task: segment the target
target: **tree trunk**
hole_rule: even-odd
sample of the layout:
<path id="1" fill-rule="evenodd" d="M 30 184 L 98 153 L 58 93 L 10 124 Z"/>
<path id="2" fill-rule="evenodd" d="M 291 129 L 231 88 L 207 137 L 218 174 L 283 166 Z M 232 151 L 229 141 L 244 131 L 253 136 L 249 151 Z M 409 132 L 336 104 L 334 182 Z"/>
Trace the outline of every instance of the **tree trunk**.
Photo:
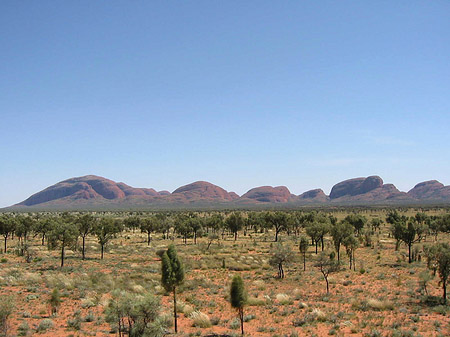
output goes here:
<path id="1" fill-rule="evenodd" d="M 324 239 L 322 235 L 321 240 L 321 250 L 324 251 Z"/>
<path id="2" fill-rule="evenodd" d="M 446 286 L 446 282 L 445 280 L 442 282 L 443 286 L 443 297 L 444 305 L 448 304 L 447 303 L 447 295 Z"/>
<path id="3" fill-rule="evenodd" d="M 149 231 L 147 234 L 147 244 L 149 247 L 151 240 L 151 234 Z"/>
<path id="4" fill-rule="evenodd" d="M 194 244 L 197 244 L 197 233 L 198 232 L 194 231 Z"/>
<path id="5" fill-rule="evenodd" d="M 243 308 L 239 308 L 239 315 L 241 323 L 241 334 L 244 335 L 244 321 Z"/>
<path id="6" fill-rule="evenodd" d="M 45 232 L 42 236 L 42 246 L 44 246 L 45 242 Z"/>
<path id="7" fill-rule="evenodd" d="M 318 241 L 315 241 L 315 252 L 317 256 L 318 253 Z"/>
<path id="8" fill-rule="evenodd" d="M 329 294 L 329 284 L 328 279 L 329 278 L 325 277 L 327 290 L 327 294 Z"/>
<path id="9" fill-rule="evenodd" d="M 234 237 L 235 242 L 237 239 L 237 231 L 233 234 L 235 234 Z"/>
<path id="10" fill-rule="evenodd" d="M 178 331 L 177 324 L 177 311 L 176 304 L 177 306 L 176 297 L 176 289 L 174 286 L 173 291 L 173 295 L 174 311 L 174 323 L 175 333 L 179 332 Z"/>
<path id="11" fill-rule="evenodd" d="M 82 260 L 85 260 L 85 236 L 83 236 L 82 239 Z"/>
<path id="12" fill-rule="evenodd" d="M 103 261 L 104 253 L 104 244 L 101 244 L 101 258 Z"/>
<path id="13" fill-rule="evenodd" d="M 412 244 L 410 243 L 408 243 L 408 262 L 411 263 L 412 263 L 411 252 L 411 248 Z"/>
<path id="14" fill-rule="evenodd" d="M 7 236 L 4 235 L 4 252 L 6 255 L 7 249 Z"/>
<path id="15" fill-rule="evenodd" d="M 303 254 L 303 259 L 304 271 L 306 271 L 306 253 Z"/>
<path id="16" fill-rule="evenodd" d="M 62 245 L 61 256 L 61 269 L 64 265 L 64 248 L 65 246 L 63 241 Z"/>
<path id="17" fill-rule="evenodd" d="M 276 229 L 275 240 L 276 243 L 278 241 L 278 237 L 279 231 L 280 230 Z"/>

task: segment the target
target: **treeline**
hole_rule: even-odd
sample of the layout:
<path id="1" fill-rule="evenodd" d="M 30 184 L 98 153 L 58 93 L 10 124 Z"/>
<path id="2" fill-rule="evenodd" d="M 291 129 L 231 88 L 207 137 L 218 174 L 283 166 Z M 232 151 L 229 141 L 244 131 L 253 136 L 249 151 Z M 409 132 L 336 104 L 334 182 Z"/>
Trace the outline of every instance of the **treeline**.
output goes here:
<path id="1" fill-rule="evenodd" d="M 426 257 L 428 266 L 441 275 L 445 300 L 446 286 L 450 265 L 449 244 L 429 244 L 424 246 L 421 252 L 413 248 L 415 243 L 422 241 L 430 235 L 436 243 L 440 233 L 450 233 L 450 214 L 432 217 L 420 211 L 410 218 L 400 214 L 396 209 L 388 212 L 385 218 L 376 217 L 369 219 L 360 213 L 351 213 L 341 220 L 331 213 L 294 211 L 226 212 L 176 212 L 139 214 L 127 213 L 69 213 L 1 214 L 0 219 L 0 233 L 4 239 L 3 253 L 7 251 L 9 239 L 16 236 L 18 240 L 17 252 L 29 261 L 33 257 L 27 241 L 30 236 L 39 237 L 42 245 L 47 245 L 51 249 L 59 248 L 61 253 L 61 267 L 64 266 L 65 250 L 78 244 L 81 238 L 81 259 L 86 259 L 86 238 L 90 236 L 96 239 L 100 247 L 100 258 L 104 257 L 105 248 L 111 240 L 125 230 L 142 232 L 146 234 L 146 243 L 150 246 L 154 233 L 162 234 L 162 238 L 166 240 L 180 238 L 186 245 L 190 239 L 194 245 L 199 237 L 207 237 L 207 251 L 213 242 L 229 238 L 236 241 L 239 235 L 249 236 L 264 233 L 264 237 L 273 233 L 273 241 L 279 242 L 281 235 L 295 237 L 299 250 L 303 257 L 303 265 L 306 270 L 306 254 L 311 245 L 316 253 L 325 251 L 325 237 L 329 240 L 334 248 L 330 260 L 336 259 L 339 266 L 341 261 L 341 252 L 344 248 L 348 258 L 348 267 L 355 270 L 356 250 L 362 246 L 371 246 L 373 235 L 387 225 L 389 233 L 396 241 L 395 250 L 403 243 L 408 247 L 408 262 Z M 283 263 L 288 262 L 292 255 L 289 247 L 279 244 L 273 248 L 271 261 L 278 269 L 279 278 L 284 277 Z M 323 273 L 324 260 L 321 265 L 317 265 Z M 328 268 L 335 268 L 334 264 Z"/>

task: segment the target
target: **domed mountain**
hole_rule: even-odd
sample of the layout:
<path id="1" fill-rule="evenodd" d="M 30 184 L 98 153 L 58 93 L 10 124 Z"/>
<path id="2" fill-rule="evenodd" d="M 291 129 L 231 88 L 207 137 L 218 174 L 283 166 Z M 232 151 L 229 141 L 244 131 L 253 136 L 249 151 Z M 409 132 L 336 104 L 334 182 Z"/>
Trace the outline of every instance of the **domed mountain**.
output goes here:
<path id="1" fill-rule="evenodd" d="M 263 202 L 270 203 L 281 203 L 290 202 L 295 200 L 295 195 L 291 194 L 288 188 L 284 186 L 279 186 L 275 187 L 269 186 L 262 186 L 251 189 L 241 197 L 241 200 L 249 199 L 253 201 Z"/>
<path id="2" fill-rule="evenodd" d="M 178 201 L 196 201 L 200 200 L 205 201 L 232 201 L 237 199 L 239 197 L 233 192 L 228 192 L 222 188 L 216 185 L 203 181 L 198 181 L 181 187 L 172 192 L 171 199 Z"/>
<path id="3" fill-rule="evenodd" d="M 428 181 L 422 182 L 418 184 L 406 194 L 416 199 L 423 200 L 427 199 L 434 200 L 444 200 L 450 198 L 450 186 L 445 186 L 437 180 L 432 180 Z"/>
<path id="4" fill-rule="evenodd" d="M 122 183 L 117 183 L 111 180 L 101 177 L 93 175 L 86 176 L 73 178 L 65 180 L 49 187 L 29 197 L 17 205 L 31 206 L 63 199 L 65 203 L 82 199 L 86 200 L 95 199 L 103 199 L 112 200 L 123 199 L 129 196 L 144 196 L 157 197 L 160 195 L 154 189 L 134 188 Z"/>

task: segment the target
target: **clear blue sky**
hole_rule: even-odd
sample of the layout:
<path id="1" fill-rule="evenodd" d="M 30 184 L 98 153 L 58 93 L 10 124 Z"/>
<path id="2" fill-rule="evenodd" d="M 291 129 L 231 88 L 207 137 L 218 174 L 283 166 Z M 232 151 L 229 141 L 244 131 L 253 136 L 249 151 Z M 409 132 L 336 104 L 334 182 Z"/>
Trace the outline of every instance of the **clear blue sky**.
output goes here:
<path id="1" fill-rule="evenodd" d="M 348 178 L 376 174 L 404 191 L 418 182 L 435 178 L 450 185 L 450 1 L 214 1 L 0 1 L 0 206 L 11 205 L 56 182 L 75 176 L 95 174 L 135 186 L 171 190 L 196 180 L 206 180 L 241 194 L 253 187 L 263 185 L 286 185 L 296 195 L 319 186 L 328 194 L 333 184 Z"/>

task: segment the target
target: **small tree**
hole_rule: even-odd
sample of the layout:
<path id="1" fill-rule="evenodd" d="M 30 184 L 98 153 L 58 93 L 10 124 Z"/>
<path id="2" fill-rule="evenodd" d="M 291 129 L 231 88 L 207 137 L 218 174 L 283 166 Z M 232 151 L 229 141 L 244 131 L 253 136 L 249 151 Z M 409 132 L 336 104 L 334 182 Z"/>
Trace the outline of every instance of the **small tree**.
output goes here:
<path id="1" fill-rule="evenodd" d="M 242 229 L 244 225 L 244 220 L 241 214 L 236 212 L 232 214 L 225 220 L 226 225 L 230 231 L 234 234 L 234 240 L 236 241 L 237 239 L 238 231 Z"/>
<path id="2" fill-rule="evenodd" d="M 264 218 L 266 223 L 269 228 L 273 227 L 275 230 L 275 236 L 274 241 L 277 243 L 280 232 L 287 229 L 288 221 L 288 217 L 287 213 L 278 211 L 276 212 L 268 212 L 266 213 Z"/>
<path id="3" fill-rule="evenodd" d="M 412 261 L 411 251 L 412 245 L 416 242 L 420 241 L 426 233 L 427 229 L 426 225 L 419 223 L 414 220 L 410 220 L 406 225 L 402 220 L 393 224 L 393 231 L 395 238 L 400 240 L 407 244 L 408 248 L 408 262 L 411 263 Z"/>
<path id="4" fill-rule="evenodd" d="M 63 221 L 62 218 L 54 218 L 52 222 L 52 228 L 48 235 L 49 247 L 56 247 L 59 245 L 61 248 L 61 269 L 64 265 L 65 253 L 65 247 L 69 246 L 75 242 L 79 234 L 77 229 L 73 223 Z"/>
<path id="5" fill-rule="evenodd" d="M 104 256 L 104 248 L 110 241 L 113 238 L 119 233 L 121 232 L 122 228 L 121 224 L 117 221 L 110 217 L 106 217 L 95 223 L 93 230 L 94 234 L 95 234 L 101 247 L 101 260 Z"/>
<path id="6" fill-rule="evenodd" d="M 306 270 L 306 255 L 308 248 L 309 244 L 308 240 L 305 236 L 301 236 L 300 240 L 299 249 L 303 257 L 303 261 L 304 271 Z"/>
<path id="7" fill-rule="evenodd" d="M 437 257 L 438 269 L 439 276 L 441 280 L 441 282 L 443 289 L 443 300 L 445 305 L 447 302 L 447 283 L 449 278 L 450 272 L 450 248 L 449 244 L 445 243 L 440 245 L 442 246 L 441 247 L 440 252 Z"/>
<path id="8" fill-rule="evenodd" d="M 247 302 L 247 296 L 242 278 L 238 275 L 235 275 L 233 278 L 230 289 L 230 300 L 231 306 L 237 310 L 241 325 L 241 334 L 244 335 L 244 307 Z"/>
<path id="9" fill-rule="evenodd" d="M 54 288 L 48 301 L 50 308 L 51 315 L 56 315 L 59 307 L 61 303 L 60 294 L 58 289 L 56 288 Z"/>
<path id="10" fill-rule="evenodd" d="M 142 232 L 147 234 L 147 245 L 150 245 L 151 239 L 151 234 L 157 229 L 158 225 L 158 220 L 155 215 L 151 217 L 143 219 L 140 223 L 140 227 L 141 231 Z"/>
<path id="11" fill-rule="evenodd" d="M 345 220 L 337 223 L 331 227 L 331 234 L 337 255 L 338 259 L 339 262 L 340 260 L 340 247 L 344 240 L 349 237 L 353 235 L 354 229 L 352 225 L 346 221 Z"/>
<path id="12" fill-rule="evenodd" d="M 285 274 L 284 273 L 283 264 L 287 263 L 291 261 L 293 257 L 293 253 L 289 245 L 284 245 L 280 242 L 276 244 L 276 246 L 272 249 L 271 253 L 271 257 L 269 261 L 269 263 L 273 266 L 279 267 L 278 268 L 278 278 L 284 278 Z"/>
<path id="13" fill-rule="evenodd" d="M 92 230 L 95 226 L 96 218 L 89 214 L 86 214 L 79 217 L 78 218 L 76 222 L 78 227 L 79 233 L 82 238 L 82 260 L 85 260 L 85 240 L 88 234 L 90 234 Z"/>
<path id="14" fill-rule="evenodd" d="M 10 296 L 1 296 L 0 299 L 0 335 L 2 336 L 6 336 L 8 335 L 9 323 L 9 318 L 12 314 L 14 309 L 14 305 L 15 301 L 14 297 Z"/>
<path id="15" fill-rule="evenodd" d="M 10 235 L 13 234 L 16 228 L 17 222 L 16 224 L 16 220 L 13 216 L 7 215 L 2 215 L 0 218 L 0 234 L 3 235 L 4 239 L 4 249 L 3 253 L 7 253 L 7 240 Z"/>
<path id="16" fill-rule="evenodd" d="M 167 250 L 162 256 L 162 275 L 161 282 L 166 291 L 173 293 L 174 317 L 174 322 L 175 332 L 178 333 L 177 320 L 177 311 L 176 292 L 176 288 L 183 283 L 184 279 L 184 267 L 182 262 L 178 258 L 176 249 L 174 245 L 170 245 Z"/>
<path id="17" fill-rule="evenodd" d="M 345 237 L 342 243 L 345 246 L 347 254 L 349 258 L 349 269 L 351 269 L 353 264 L 353 269 L 355 270 L 356 269 L 355 262 L 355 252 L 358 247 L 359 247 L 359 243 L 357 239 L 356 239 L 354 235 L 350 235 L 350 236 Z"/>
<path id="18" fill-rule="evenodd" d="M 322 252 L 319 256 L 319 258 L 315 266 L 318 267 L 322 274 L 326 282 L 327 295 L 328 293 L 329 295 L 329 283 L 328 276 L 332 273 L 337 271 L 340 269 L 340 265 L 338 261 L 334 260 L 334 258 L 324 252 Z"/>

